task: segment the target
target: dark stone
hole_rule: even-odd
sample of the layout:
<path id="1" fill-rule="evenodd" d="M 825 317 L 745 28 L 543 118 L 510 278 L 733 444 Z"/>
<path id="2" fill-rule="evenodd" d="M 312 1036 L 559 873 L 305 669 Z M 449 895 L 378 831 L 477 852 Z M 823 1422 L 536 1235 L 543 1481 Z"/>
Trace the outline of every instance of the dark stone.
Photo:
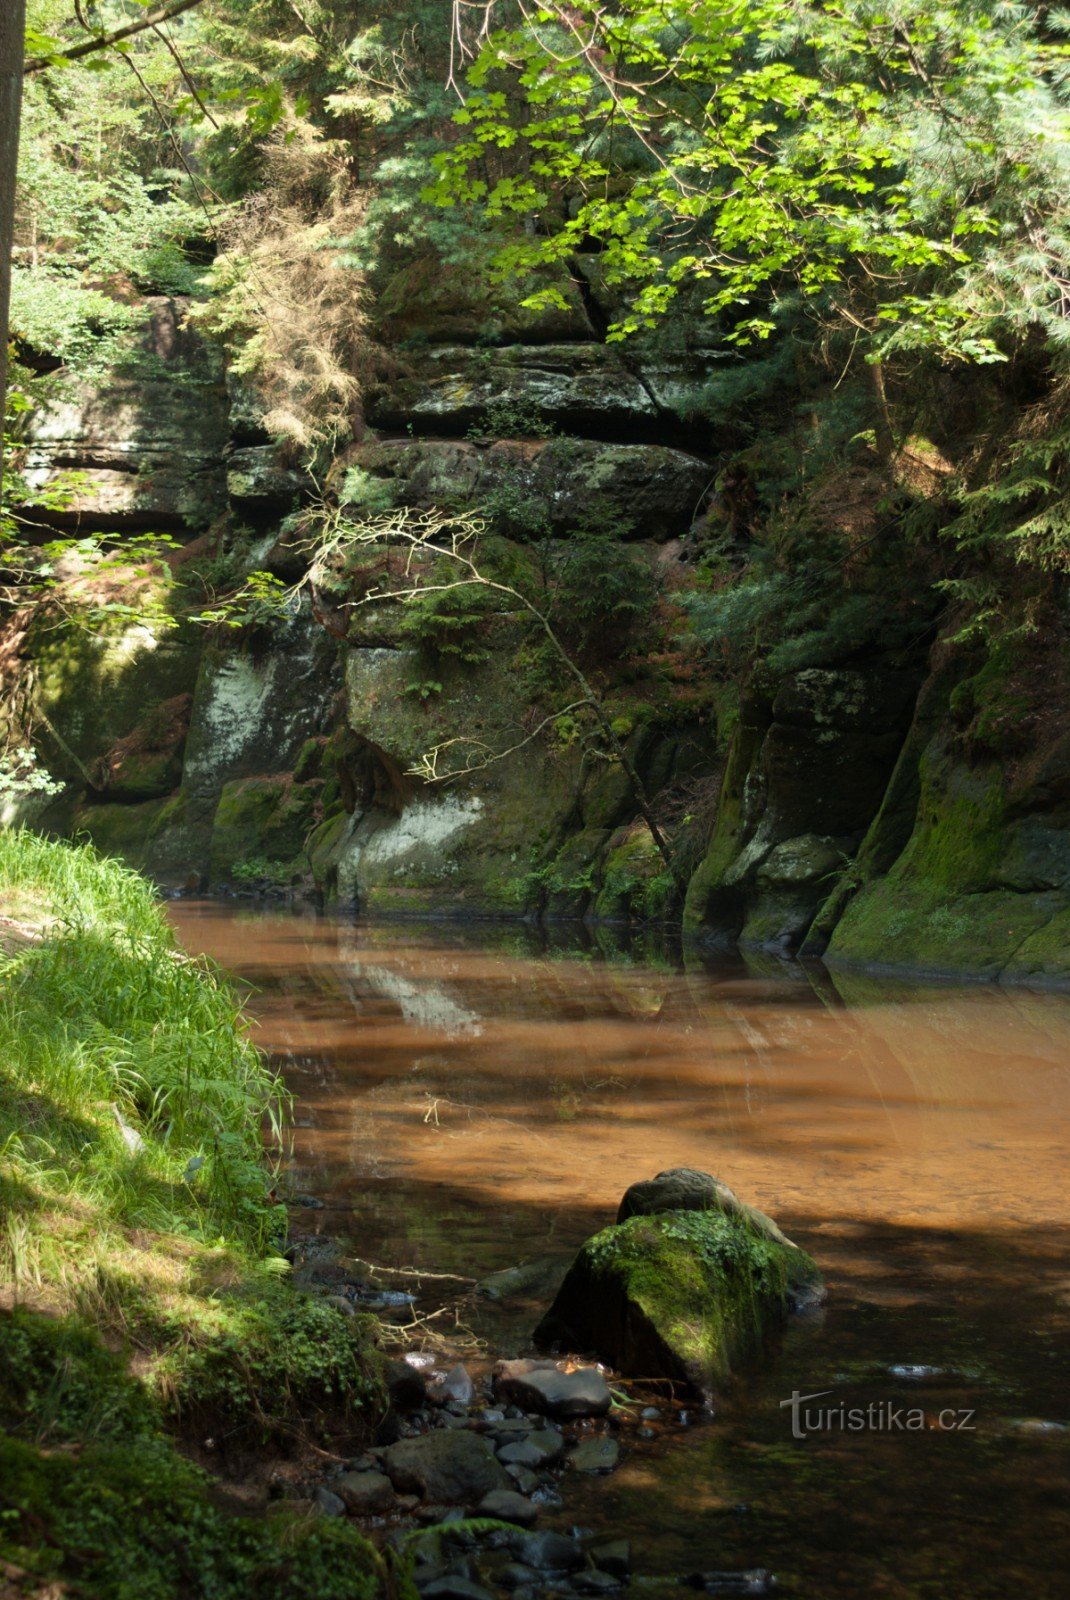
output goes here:
<path id="1" fill-rule="evenodd" d="M 393 1360 L 388 1363 L 385 1376 L 385 1387 L 390 1404 L 394 1409 L 407 1412 L 418 1410 L 427 1400 L 427 1388 L 423 1374 L 404 1360 Z"/>
<path id="2" fill-rule="evenodd" d="M 396 1503 L 396 1496 L 390 1480 L 379 1471 L 352 1471 L 333 1481 L 332 1487 L 350 1514 L 359 1517 L 381 1514 L 392 1509 Z"/>
<path id="3" fill-rule="evenodd" d="M 538 1518 L 538 1508 L 527 1498 L 511 1490 L 496 1490 L 485 1496 L 477 1508 L 479 1515 L 498 1519 L 524 1527 L 531 1527 Z"/>
<path id="4" fill-rule="evenodd" d="M 393 1444 L 383 1454 L 384 1468 L 395 1488 L 403 1492 L 421 1493 L 426 1500 L 457 1505 L 474 1505 L 491 1491 L 510 1488 L 508 1477 L 496 1458 L 488 1440 L 468 1430 L 445 1429 Z"/>
<path id="5" fill-rule="evenodd" d="M 540 1571 L 571 1572 L 583 1565 L 582 1549 L 572 1540 L 551 1530 L 526 1536 L 521 1542 L 518 1551 L 519 1558 L 523 1563 Z"/>
<path id="6" fill-rule="evenodd" d="M 572 1580 L 573 1587 L 578 1593 L 588 1595 L 600 1595 L 614 1593 L 621 1588 L 621 1579 L 604 1570 L 580 1572 Z"/>
<path id="7" fill-rule="evenodd" d="M 539 1582 L 539 1574 L 535 1569 L 521 1562 L 512 1562 L 503 1567 L 497 1575 L 498 1580 L 505 1588 L 516 1589 L 522 1585 L 535 1584 Z"/>
<path id="8" fill-rule="evenodd" d="M 565 1443 L 563 1435 L 555 1429 L 543 1429 L 531 1432 L 527 1437 L 515 1443 L 506 1444 L 499 1448 L 498 1455 L 500 1461 L 507 1466 L 512 1465 L 534 1469 L 538 1469 L 548 1465 L 559 1458 L 563 1452 Z"/>
<path id="9" fill-rule="evenodd" d="M 522 1359 L 497 1363 L 494 1373 L 495 1394 L 519 1401 L 549 1415 L 564 1417 L 603 1415 L 609 1410 L 612 1398 L 604 1378 L 596 1369 L 588 1367 L 569 1371 L 555 1361 Z"/>
<path id="10" fill-rule="evenodd" d="M 589 1556 L 597 1569 L 618 1577 L 626 1576 L 631 1570 L 631 1549 L 629 1541 L 622 1539 L 606 1541 L 590 1549 Z"/>
<path id="11" fill-rule="evenodd" d="M 426 1600 L 494 1600 L 491 1592 L 479 1584 L 467 1578 L 448 1575 L 429 1582 L 421 1591 Z"/>
<path id="12" fill-rule="evenodd" d="M 506 1470 L 513 1482 L 518 1492 L 526 1496 L 531 1496 L 539 1486 L 539 1480 L 535 1473 L 527 1467 L 514 1463 L 506 1466 Z"/>
<path id="13" fill-rule="evenodd" d="M 346 1507 L 342 1499 L 336 1494 L 321 1485 L 314 1492 L 314 1500 L 322 1513 L 332 1517 L 339 1517 L 345 1514 Z"/>

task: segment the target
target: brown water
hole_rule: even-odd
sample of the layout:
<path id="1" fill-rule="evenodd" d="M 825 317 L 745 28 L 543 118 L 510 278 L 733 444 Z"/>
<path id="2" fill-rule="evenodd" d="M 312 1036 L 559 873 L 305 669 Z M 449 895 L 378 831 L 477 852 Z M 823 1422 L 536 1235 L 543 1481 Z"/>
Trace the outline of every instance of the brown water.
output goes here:
<path id="1" fill-rule="evenodd" d="M 1070 1215 L 1066 1160 L 1070 1081 L 1070 999 L 977 987 L 945 990 L 784 968 L 633 959 L 557 935 L 554 949 L 522 930 L 360 924 L 185 903 L 173 909 L 182 938 L 252 983 L 260 1043 L 275 1055 L 298 1099 L 294 1183 L 326 1206 L 297 1214 L 297 1228 L 347 1236 L 366 1261 L 473 1277 L 575 1245 L 610 1219 L 626 1186 L 671 1165 L 708 1169 L 772 1215 L 820 1262 L 831 1292 L 823 1318 L 793 1328 L 770 1367 L 735 1390 L 714 1416 L 685 1427 L 674 1414 L 652 1442 L 632 1443 L 615 1475 L 568 1490 L 568 1519 L 630 1535 L 639 1572 L 664 1575 L 703 1568 L 771 1567 L 789 1594 L 963 1600 L 1070 1596 L 1070 1432 L 1041 1424 L 1069 1423 Z M 920 1408 L 925 1431 L 819 1431 L 797 1441 L 780 1401 L 795 1391 L 833 1391 L 815 1405 Z M 497 1352 L 521 1349 L 532 1320 L 471 1299 L 458 1313 Z M 415 1279 L 424 1311 L 446 1303 L 456 1285 Z M 942 1430 L 930 1424 L 944 1408 L 973 1411 L 971 1431 Z M 923 1377 L 890 1371 L 905 1365 L 940 1369 Z"/>

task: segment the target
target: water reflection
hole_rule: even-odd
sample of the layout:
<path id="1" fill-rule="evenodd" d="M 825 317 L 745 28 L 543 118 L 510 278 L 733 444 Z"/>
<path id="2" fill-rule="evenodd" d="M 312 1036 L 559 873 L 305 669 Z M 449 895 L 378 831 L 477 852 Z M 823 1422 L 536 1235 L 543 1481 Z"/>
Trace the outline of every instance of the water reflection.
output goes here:
<path id="1" fill-rule="evenodd" d="M 1070 1420 L 1065 1358 L 1070 1291 L 1065 1155 L 1070 1088 L 1070 999 L 1060 996 L 975 988 L 951 990 L 764 964 L 760 969 L 592 942 L 570 947 L 566 931 L 341 924 L 285 912 L 262 914 L 183 904 L 174 909 L 181 936 L 254 984 L 259 1034 L 300 1096 L 296 1183 L 328 1202 L 301 1225 L 350 1235 L 364 1258 L 477 1276 L 575 1244 L 610 1218 L 627 1184 L 674 1164 L 710 1169 L 775 1217 L 822 1263 L 833 1293 L 823 1325 L 795 1330 L 771 1371 L 733 1392 L 713 1426 L 630 1458 L 611 1481 L 581 1491 L 584 1516 L 635 1524 L 649 1570 L 773 1564 L 806 1595 L 958 1596 L 1063 1595 L 1070 1548 L 1066 1436 L 1019 1431 L 1015 1417 Z M 969 1439 L 791 1438 L 778 1400 L 794 1387 L 883 1398 L 904 1388 L 887 1368 L 913 1362 L 943 1368 L 931 1401 L 970 1394 L 982 1425 Z M 501 1347 L 522 1342 L 531 1319 L 483 1323 Z"/>

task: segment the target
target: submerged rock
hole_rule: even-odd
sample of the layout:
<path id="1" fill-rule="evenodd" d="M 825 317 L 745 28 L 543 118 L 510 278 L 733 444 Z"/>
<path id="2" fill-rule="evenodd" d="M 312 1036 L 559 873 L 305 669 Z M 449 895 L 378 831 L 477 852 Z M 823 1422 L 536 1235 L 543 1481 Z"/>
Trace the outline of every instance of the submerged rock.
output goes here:
<path id="1" fill-rule="evenodd" d="M 587 1473 L 608 1473 L 616 1467 L 619 1460 L 620 1448 L 616 1440 L 609 1438 L 589 1438 L 581 1441 L 570 1456 L 569 1463 L 573 1469 Z"/>
<path id="2" fill-rule="evenodd" d="M 626 1374 L 683 1381 L 703 1391 L 724 1383 L 736 1368 L 754 1359 L 771 1332 L 781 1325 L 791 1305 L 820 1298 L 822 1280 L 812 1259 L 785 1239 L 772 1221 L 745 1207 L 715 1178 L 685 1171 L 661 1175 L 652 1185 L 640 1185 L 638 1202 L 652 1207 L 602 1231 L 583 1246 L 549 1312 L 535 1331 L 536 1343 L 591 1351 Z M 674 1193 L 692 1203 L 690 1209 L 654 1209 L 660 1183 L 662 1199 Z M 626 1196 L 622 1211 L 636 1205 L 636 1190 Z"/>
<path id="3" fill-rule="evenodd" d="M 497 1460 L 488 1440 L 467 1430 L 443 1429 L 414 1438 L 401 1440 L 383 1451 L 383 1467 L 396 1490 L 421 1494 L 426 1500 L 451 1505 L 475 1505 L 491 1492 L 512 1487 L 509 1478 Z"/>
<path id="4" fill-rule="evenodd" d="M 521 1360 L 499 1362 L 494 1371 L 493 1381 L 496 1394 L 552 1416 L 569 1417 L 602 1415 L 609 1410 L 611 1399 L 610 1391 L 602 1375 L 595 1368 L 583 1367 L 572 1370 L 553 1360 Z"/>

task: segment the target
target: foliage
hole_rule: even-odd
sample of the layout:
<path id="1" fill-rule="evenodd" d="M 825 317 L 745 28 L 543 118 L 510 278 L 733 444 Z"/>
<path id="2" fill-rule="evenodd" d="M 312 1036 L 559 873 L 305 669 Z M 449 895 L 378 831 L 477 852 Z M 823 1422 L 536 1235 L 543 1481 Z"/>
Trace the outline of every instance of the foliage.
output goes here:
<path id="1" fill-rule="evenodd" d="M 656 573 L 643 557 L 619 542 L 612 532 L 579 530 L 570 538 L 544 548 L 550 601 L 549 615 L 561 637 L 581 654 L 596 654 L 604 660 L 627 647 L 634 647 L 650 623 L 660 589 Z"/>
<path id="2" fill-rule="evenodd" d="M 381 1404 L 382 1393 L 368 1355 L 372 1325 L 370 1318 L 349 1317 L 322 1301 L 297 1297 L 285 1283 L 274 1296 L 240 1294 L 218 1295 L 213 1311 L 213 1323 L 195 1345 L 178 1349 L 159 1366 L 158 1379 L 169 1408 L 186 1421 L 193 1417 L 213 1428 L 232 1432 L 236 1426 L 253 1426 L 259 1436 L 312 1426 L 326 1413 L 335 1425 L 364 1406 Z"/>
<path id="3" fill-rule="evenodd" d="M 265 1067 L 246 1035 L 235 999 L 208 963 L 182 956 L 144 879 L 86 847 L 61 846 L 18 831 L 0 833 L 0 893 L 34 896 L 58 922 L 55 931 L 9 964 L 0 1005 L 0 1028 L 6 1092 L 0 1119 L 0 1143 L 13 1192 L 7 1218 L 9 1255 L 16 1255 L 15 1233 L 30 1227 L 39 1208 L 56 1205 L 84 1238 L 78 1195 L 93 1200 L 97 1230 L 109 1223 L 178 1229 L 211 1240 L 223 1235 L 259 1248 L 278 1232 L 282 1221 L 269 1196 L 272 1179 L 262 1158 L 261 1125 L 266 1117 L 279 1133 L 285 1097 L 281 1084 Z M 134 1159 L 117 1160 L 130 1141 Z M 66 1272 L 75 1272 L 77 1241 Z M 51 1245 L 62 1256 L 66 1247 L 60 1238 Z M 98 1130 L 87 1146 L 86 1126 Z"/>
<path id="4" fill-rule="evenodd" d="M 1054 342 L 1065 343 L 1063 198 L 1067 181 L 1061 47 L 1027 7 L 1009 2 L 990 9 L 966 0 L 885 9 L 865 0 L 822 6 L 776 0 L 626 0 L 608 11 L 595 0 L 545 1 L 480 38 L 459 123 L 464 132 L 440 157 L 435 197 L 444 205 L 470 204 L 495 217 L 527 220 L 498 257 L 503 274 L 555 265 L 593 243 L 605 281 L 628 291 L 631 303 L 612 331 L 615 338 L 657 323 L 685 286 L 700 282 L 706 313 L 723 318 L 730 343 L 766 338 L 775 330 L 779 301 L 796 291 L 819 312 L 848 322 L 870 357 L 910 351 L 981 362 L 1003 358 L 1003 342 L 1039 325 Z M 507 175 L 487 180 L 484 157 L 500 149 L 518 152 Z M 549 286 L 533 303 L 562 304 L 560 291 Z"/>

